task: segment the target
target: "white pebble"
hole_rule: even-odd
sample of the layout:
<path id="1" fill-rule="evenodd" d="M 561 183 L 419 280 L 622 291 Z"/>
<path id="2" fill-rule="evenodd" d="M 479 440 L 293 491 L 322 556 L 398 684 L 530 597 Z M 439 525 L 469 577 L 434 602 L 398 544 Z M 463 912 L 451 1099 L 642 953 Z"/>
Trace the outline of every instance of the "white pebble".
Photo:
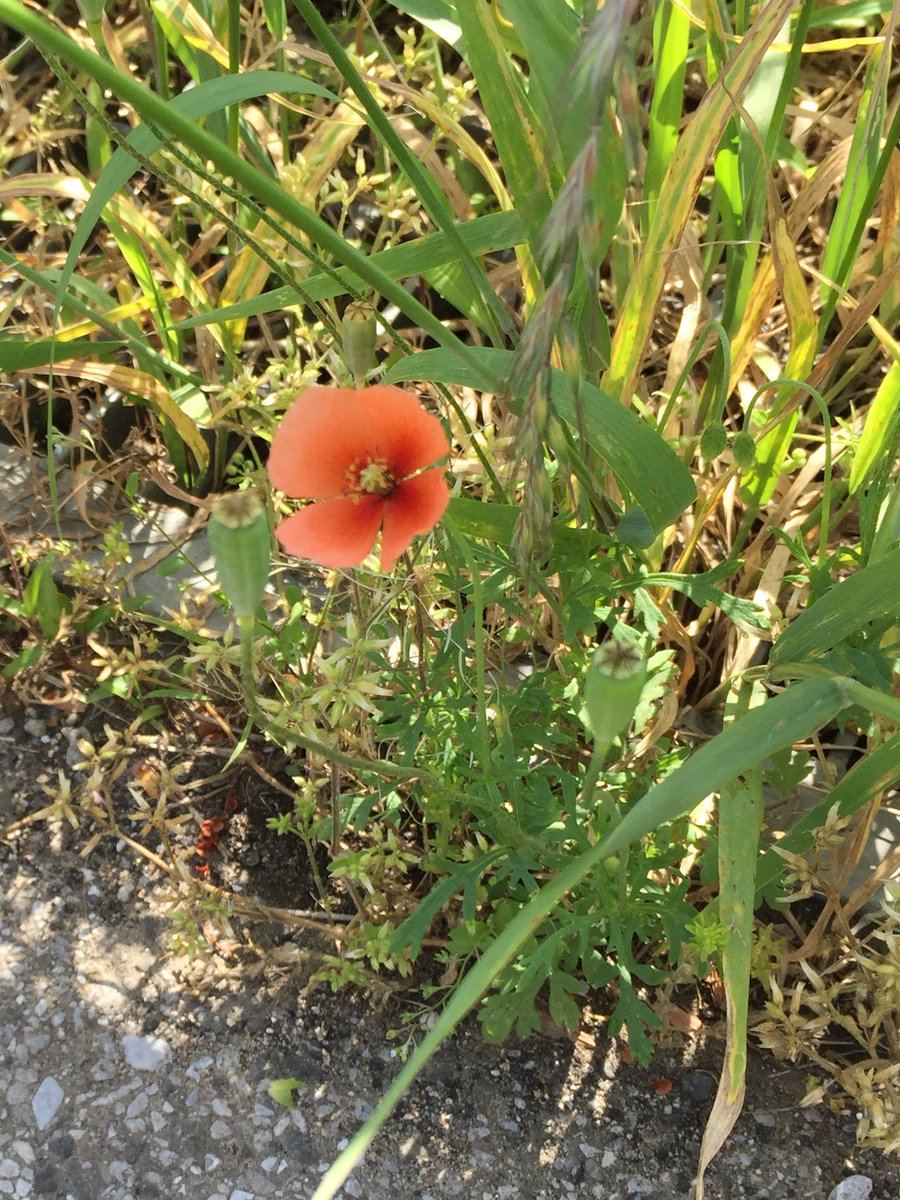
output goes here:
<path id="1" fill-rule="evenodd" d="M 168 1056 L 171 1052 L 170 1046 L 164 1039 L 147 1036 L 139 1036 L 127 1034 L 121 1038 L 124 1055 L 129 1065 L 136 1070 L 155 1070 Z"/>
<path id="2" fill-rule="evenodd" d="M 38 1128 L 42 1131 L 47 1128 L 53 1119 L 64 1097 L 63 1089 L 53 1077 L 48 1076 L 41 1083 L 32 1100 L 32 1107 Z"/>
<path id="3" fill-rule="evenodd" d="M 831 1191 L 828 1200 L 868 1200 L 873 1188 L 873 1182 L 871 1178 L 861 1175 L 853 1175 L 844 1179 Z"/>

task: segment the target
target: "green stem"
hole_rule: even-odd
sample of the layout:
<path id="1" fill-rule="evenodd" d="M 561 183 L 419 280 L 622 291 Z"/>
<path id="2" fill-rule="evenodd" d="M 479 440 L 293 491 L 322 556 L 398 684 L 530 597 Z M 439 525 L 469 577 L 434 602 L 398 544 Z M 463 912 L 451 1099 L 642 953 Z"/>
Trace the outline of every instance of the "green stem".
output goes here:
<path id="1" fill-rule="evenodd" d="M 227 0 L 227 46 L 229 59 L 228 68 L 229 74 L 236 75 L 240 73 L 241 26 L 240 21 L 241 11 L 240 0 Z M 234 103 L 228 108 L 228 148 L 237 157 L 239 149 L 240 104 Z M 239 249 L 233 228 L 229 233 L 229 254 L 233 260 Z M 240 203 L 236 198 L 233 202 L 233 220 L 236 224 L 240 218 Z"/>
<path id="2" fill-rule="evenodd" d="M 473 614 L 473 632 L 476 681 L 475 692 L 476 724 L 483 769 L 487 770 L 491 761 L 491 750 L 486 708 L 486 681 L 484 647 L 483 610 L 483 592 L 480 574 L 466 538 L 455 526 L 451 518 L 445 515 L 443 523 L 455 545 L 463 557 L 471 582 L 471 603 Z"/>

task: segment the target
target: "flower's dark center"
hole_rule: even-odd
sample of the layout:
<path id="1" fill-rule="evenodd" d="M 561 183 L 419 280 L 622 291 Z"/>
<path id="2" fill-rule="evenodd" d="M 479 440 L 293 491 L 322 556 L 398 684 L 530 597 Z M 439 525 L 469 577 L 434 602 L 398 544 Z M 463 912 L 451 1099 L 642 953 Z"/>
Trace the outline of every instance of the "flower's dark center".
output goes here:
<path id="1" fill-rule="evenodd" d="M 345 493 L 351 497 L 359 497 L 366 494 L 387 497 L 395 490 L 396 482 L 388 467 L 386 460 L 380 457 L 354 461 L 345 472 Z"/>

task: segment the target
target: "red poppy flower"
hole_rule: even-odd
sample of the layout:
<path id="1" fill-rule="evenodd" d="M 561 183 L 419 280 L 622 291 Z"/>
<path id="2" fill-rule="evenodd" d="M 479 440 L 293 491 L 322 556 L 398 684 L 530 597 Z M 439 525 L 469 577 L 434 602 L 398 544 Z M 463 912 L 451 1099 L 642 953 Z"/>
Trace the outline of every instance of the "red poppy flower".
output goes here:
<path id="1" fill-rule="evenodd" d="M 416 534 L 428 532 L 445 512 L 450 493 L 441 468 L 425 470 L 447 456 L 450 444 L 439 419 L 424 410 L 414 395 L 391 387 L 346 388 L 314 387 L 302 393 L 284 417 L 272 441 L 267 470 L 274 486 L 289 496 L 317 501 L 278 524 L 275 532 L 286 551 L 329 568 L 345 568 L 360 564 L 371 551 L 380 530 L 382 571 L 388 571 Z"/>

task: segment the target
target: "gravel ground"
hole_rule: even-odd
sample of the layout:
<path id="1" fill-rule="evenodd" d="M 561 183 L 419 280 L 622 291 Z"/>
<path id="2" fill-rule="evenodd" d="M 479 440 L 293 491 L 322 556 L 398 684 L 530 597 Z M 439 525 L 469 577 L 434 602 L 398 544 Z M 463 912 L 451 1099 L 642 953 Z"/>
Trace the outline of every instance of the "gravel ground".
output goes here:
<path id="1" fill-rule="evenodd" d="M 399 1065 L 387 1031 L 401 1022 L 396 998 L 375 1007 L 368 996 L 305 989 L 316 941 L 278 925 L 251 925 L 252 944 L 233 959 L 211 954 L 191 961 L 171 954 L 171 898 L 127 851 L 106 839 L 84 854 L 86 834 L 63 824 L 33 826 L 0 843 L 0 1196 L 82 1200 L 244 1200 L 309 1197 L 322 1174 L 386 1088 Z M 678 1200 L 690 1197 L 702 1130 L 711 1105 L 722 1048 L 714 1026 L 659 1047 L 649 1069 L 625 1063 L 597 1024 L 576 1040 L 539 1037 L 498 1047 L 484 1045 L 473 1022 L 442 1048 L 341 1193 L 370 1200 L 549 1200 L 552 1196 L 609 1200 Z M 805 1091 L 805 1071 L 753 1055 L 744 1114 L 707 1176 L 706 1200 L 828 1200 L 858 1200 L 900 1200 L 897 1164 L 854 1148 L 855 1114 L 797 1106 Z M 54 744 L 36 727 L 11 734 L 0 728 L 0 827 L 48 803 L 39 783 L 55 780 Z M 269 1096 L 269 1083 L 282 1077 L 302 1080 L 292 1111 Z M 266 866 L 274 850 L 258 836 L 247 844 L 270 883 L 288 864 Z"/>

